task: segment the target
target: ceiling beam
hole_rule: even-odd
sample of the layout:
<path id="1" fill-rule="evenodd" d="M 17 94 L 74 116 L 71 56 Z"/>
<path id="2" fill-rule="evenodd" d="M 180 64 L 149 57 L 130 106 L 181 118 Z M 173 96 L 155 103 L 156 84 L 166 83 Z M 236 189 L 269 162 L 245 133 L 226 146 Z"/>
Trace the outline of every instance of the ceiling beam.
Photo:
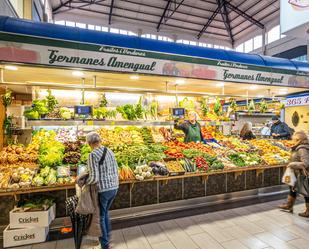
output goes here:
<path id="1" fill-rule="evenodd" d="M 64 2 L 61 1 L 60 5 L 59 5 L 51 11 L 55 12 L 63 7 L 68 7 L 66 5 L 71 3 L 73 0 L 68 0 Z"/>
<path id="2" fill-rule="evenodd" d="M 154 24 L 154 22 L 147 20 L 143 19 L 135 18 L 132 17 L 115 14 L 113 16 L 130 20 L 134 21 L 150 23 L 150 24 Z M 92 10 L 85 8 L 76 7 L 76 9 L 84 11 L 91 13 L 98 13 L 104 15 L 108 15 L 110 14 L 102 11 L 94 10 Z M 180 29 L 183 30 L 188 30 L 196 32 L 200 31 L 198 29 L 190 28 L 183 27 L 171 24 L 166 24 L 166 26 L 167 26 Z M 209 32 L 209 34 L 224 37 L 228 37 L 227 35 L 218 33 Z"/>
<path id="3" fill-rule="evenodd" d="M 113 12 L 114 4 L 114 0 L 111 0 L 111 2 L 109 14 L 109 19 L 108 24 L 111 25 L 111 23 Z"/>
<path id="4" fill-rule="evenodd" d="M 64 7 L 68 8 L 66 9 L 62 9 L 64 10 L 59 9 L 58 11 L 54 11 L 53 14 L 58 14 L 66 12 L 72 10 L 76 9 L 77 7 L 81 8 L 79 7 L 85 7 L 96 4 L 100 3 L 106 0 L 96 0 L 98 1 L 91 0 L 91 2 L 88 2 L 81 0 L 77 2 L 71 2 L 68 7 L 67 5 L 63 6 Z M 79 5 L 77 4 L 81 4 L 84 3 L 83 5 Z M 76 4 L 77 5 L 72 5 L 72 4 Z"/>
<path id="5" fill-rule="evenodd" d="M 235 6 L 231 4 L 230 3 L 225 1 L 225 5 L 231 10 L 235 12 L 246 19 L 247 20 L 254 24 L 255 25 L 262 29 L 264 29 L 264 25 L 260 22 L 247 14 Z"/>
<path id="6" fill-rule="evenodd" d="M 181 0 L 178 4 L 176 0 L 174 3 L 174 10 L 173 8 L 172 13 L 169 14 L 169 13 L 167 13 L 168 15 L 165 17 L 164 23 L 166 23 L 178 9 L 182 4 L 183 4 L 184 0 Z"/>
<path id="7" fill-rule="evenodd" d="M 160 27 L 165 16 L 167 11 L 170 7 L 172 0 L 168 0 L 161 16 L 158 24 L 157 25 L 157 31 L 160 31 Z"/>
<path id="8" fill-rule="evenodd" d="M 219 13 L 221 6 L 218 6 L 216 10 L 214 11 L 212 15 L 208 20 L 206 24 L 204 25 L 202 29 L 197 36 L 197 39 L 200 39 L 203 34 L 210 25 L 218 13 Z"/>
<path id="9" fill-rule="evenodd" d="M 226 28 L 226 30 L 230 38 L 232 47 L 234 47 L 234 40 L 230 24 L 230 20 L 229 19 L 227 10 L 226 5 L 226 1 L 224 0 L 217 0 L 218 6 L 221 6 L 220 11 L 221 16 L 223 20 L 224 24 Z"/>

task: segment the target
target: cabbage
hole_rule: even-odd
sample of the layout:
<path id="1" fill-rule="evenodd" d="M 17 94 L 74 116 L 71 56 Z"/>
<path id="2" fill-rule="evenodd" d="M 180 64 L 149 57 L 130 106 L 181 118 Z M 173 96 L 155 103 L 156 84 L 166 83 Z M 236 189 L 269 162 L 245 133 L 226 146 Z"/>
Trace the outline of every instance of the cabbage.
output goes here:
<path id="1" fill-rule="evenodd" d="M 36 186 L 40 186 L 44 185 L 44 181 L 43 177 L 42 177 L 39 175 L 38 175 L 34 177 L 32 181 L 32 184 Z"/>
<path id="2" fill-rule="evenodd" d="M 45 185 L 52 185 L 57 183 L 57 179 L 56 175 L 52 173 L 53 174 L 49 174 L 46 178 L 45 181 Z"/>
<path id="3" fill-rule="evenodd" d="M 49 167 L 44 167 L 46 168 L 42 168 L 40 172 L 40 176 L 43 177 L 47 177 L 49 175 L 51 168 Z"/>

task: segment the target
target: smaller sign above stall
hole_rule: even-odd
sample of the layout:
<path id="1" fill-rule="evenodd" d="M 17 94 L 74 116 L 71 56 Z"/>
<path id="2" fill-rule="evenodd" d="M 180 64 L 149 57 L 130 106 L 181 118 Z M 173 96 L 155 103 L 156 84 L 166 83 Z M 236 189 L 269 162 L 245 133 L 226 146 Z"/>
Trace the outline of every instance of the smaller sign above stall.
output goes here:
<path id="1" fill-rule="evenodd" d="M 285 107 L 286 105 L 286 107 L 299 106 L 304 106 L 309 105 L 309 95 L 305 96 L 298 97 L 290 98 L 289 97 L 286 101 Z"/>

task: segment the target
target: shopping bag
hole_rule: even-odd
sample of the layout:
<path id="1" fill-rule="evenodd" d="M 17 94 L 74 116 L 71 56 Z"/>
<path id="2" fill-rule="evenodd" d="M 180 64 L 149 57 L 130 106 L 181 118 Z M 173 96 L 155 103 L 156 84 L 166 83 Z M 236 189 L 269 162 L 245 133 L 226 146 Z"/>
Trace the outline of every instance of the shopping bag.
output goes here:
<path id="1" fill-rule="evenodd" d="M 282 178 L 282 183 L 284 183 L 290 186 L 294 187 L 296 183 L 297 179 L 295 175 L 295 173 L 293 169 L 289 168 L 287 168 Z"/>
<path id="2" fill-rule="evenodd" d="M 95 208 L 94 204 L 92 200 L 91 191 L 90 185 L 84 185 L 81 190 L 76 209 L 76 213 L 85 215 L 92 214 L 95 212 Z"/>

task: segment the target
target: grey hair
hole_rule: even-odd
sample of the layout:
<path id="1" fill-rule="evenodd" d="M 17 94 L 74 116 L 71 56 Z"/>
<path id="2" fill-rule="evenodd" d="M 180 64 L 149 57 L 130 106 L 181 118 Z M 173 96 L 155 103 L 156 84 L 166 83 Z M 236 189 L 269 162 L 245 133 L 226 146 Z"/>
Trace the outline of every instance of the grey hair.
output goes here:
<path id="1" fill-rule="evenodd" d="M 101 139 L 99 134 L 96 132 L 91 132 L 87 134 L 86 139 L 87 143 L 90 144 L 94 144 L 101 143 Z"/>

